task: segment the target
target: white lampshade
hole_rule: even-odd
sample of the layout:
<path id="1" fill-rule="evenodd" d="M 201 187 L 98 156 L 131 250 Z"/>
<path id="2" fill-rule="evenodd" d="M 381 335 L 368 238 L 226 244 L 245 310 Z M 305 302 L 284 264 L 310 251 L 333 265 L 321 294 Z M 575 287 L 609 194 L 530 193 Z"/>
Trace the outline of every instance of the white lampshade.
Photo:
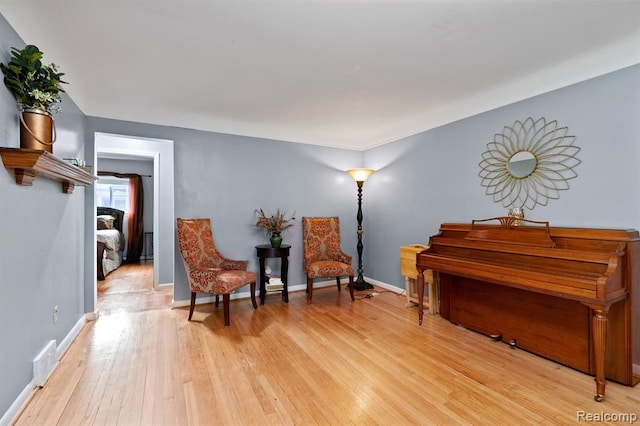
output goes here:
<path id="1" fill-rule="evenodd" d="M 363 182 L 375 171 L 374 169 L 366 168 L 356 168 L 354 169 L 350 169 L 345 171 L 350 174 L 356 182 Z"/>

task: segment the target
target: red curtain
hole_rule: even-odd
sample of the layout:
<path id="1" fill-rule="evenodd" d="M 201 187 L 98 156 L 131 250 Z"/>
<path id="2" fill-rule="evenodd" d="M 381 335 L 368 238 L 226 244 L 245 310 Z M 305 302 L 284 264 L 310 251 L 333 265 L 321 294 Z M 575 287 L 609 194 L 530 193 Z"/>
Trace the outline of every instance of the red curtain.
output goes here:
<path id="1" fill-rule="evenodd" d="M 140 261 L 140 257 L 143 249 L 143 235 L 144 229 L 143 218 L 144 198 L 142 180 L 141 175 L 134 175 L 129 177 L 129 192 L 130 202 L 128 220 L 128 230 L 127 263 L 136 263 Z"/>
<path id="2" fill-rule="evenodd" d="M 126 263 L 138 263 L 143 249 L 143 242 L 144 224 L 143 220 L 144 206 L 144 194 L 143 189 L 142 176 L 137 174 L 99 171 L 97 176 L 112 176 L 120 178 L 125 178 L 129 180 L 129 208 L 128 217 L 127 254 Z"/>

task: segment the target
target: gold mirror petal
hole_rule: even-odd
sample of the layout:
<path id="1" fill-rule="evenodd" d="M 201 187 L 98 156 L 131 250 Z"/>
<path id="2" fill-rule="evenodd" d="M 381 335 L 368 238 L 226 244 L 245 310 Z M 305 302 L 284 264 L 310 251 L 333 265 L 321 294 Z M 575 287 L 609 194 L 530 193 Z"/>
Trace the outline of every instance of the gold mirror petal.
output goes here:
<path id="1" fill-rule="evenodd" d="M 569 189 L 569 180 L 578 177 L 574 169 L 582 162 L 577 158 L 580 148 L 574 145 L 576 137 L 568 134 L 568 128 L 559 126 L 556 120 L 549 122 L 543 117 L 536 119 L 530 117 L 523 121 L 516 120 L 511 126 L 505 126 L 501 133 L 494 134 L 494 139 L 486 145 L 487 149 L 481 156 L 479 177 L 481 178 L 481 186 L 486 188 L 485 193 L 507 208 L 523 208 L 532 209 L 537 205 L 546 205 L 550 199 L 558 199 L 560 191 Z"/>

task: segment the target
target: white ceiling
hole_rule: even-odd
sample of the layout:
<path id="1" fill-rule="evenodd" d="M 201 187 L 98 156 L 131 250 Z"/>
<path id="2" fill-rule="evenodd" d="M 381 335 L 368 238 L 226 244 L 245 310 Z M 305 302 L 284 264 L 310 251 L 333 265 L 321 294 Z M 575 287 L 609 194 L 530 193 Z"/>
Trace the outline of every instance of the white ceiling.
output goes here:
<path id="1" fill-rule="evenodd" d="M 68 80 L 67 92 L 86 115 L 345 148 L 365 149 L 640 62 L 640 0 L 151 0 L 0 0 L 0 11 L 26 43 L 38 45 L 45 53 L 44 62 L 58 64 Z"/>

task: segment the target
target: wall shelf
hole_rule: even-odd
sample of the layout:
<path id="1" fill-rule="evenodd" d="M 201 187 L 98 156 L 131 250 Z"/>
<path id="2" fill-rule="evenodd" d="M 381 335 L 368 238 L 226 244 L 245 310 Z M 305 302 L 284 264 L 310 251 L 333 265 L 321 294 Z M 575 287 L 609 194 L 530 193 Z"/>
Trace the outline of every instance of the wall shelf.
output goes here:
<path id="1" fill-rule="evenodd" d="M 72 165 L 48 152 L 41 150 L 37 150 L 17 148 L 0 148 L 0 154 L 6 170 L 12 170 L 15 176 L 16 184 L 24 186 L 32 186 L 33 182 L 37 176 L 42 176 L 61 183 L 63 192 L 69 194 L 73 192 L 75 185 L 86 186 L 90 185 L 98 178 L 77 166 Z"/>

